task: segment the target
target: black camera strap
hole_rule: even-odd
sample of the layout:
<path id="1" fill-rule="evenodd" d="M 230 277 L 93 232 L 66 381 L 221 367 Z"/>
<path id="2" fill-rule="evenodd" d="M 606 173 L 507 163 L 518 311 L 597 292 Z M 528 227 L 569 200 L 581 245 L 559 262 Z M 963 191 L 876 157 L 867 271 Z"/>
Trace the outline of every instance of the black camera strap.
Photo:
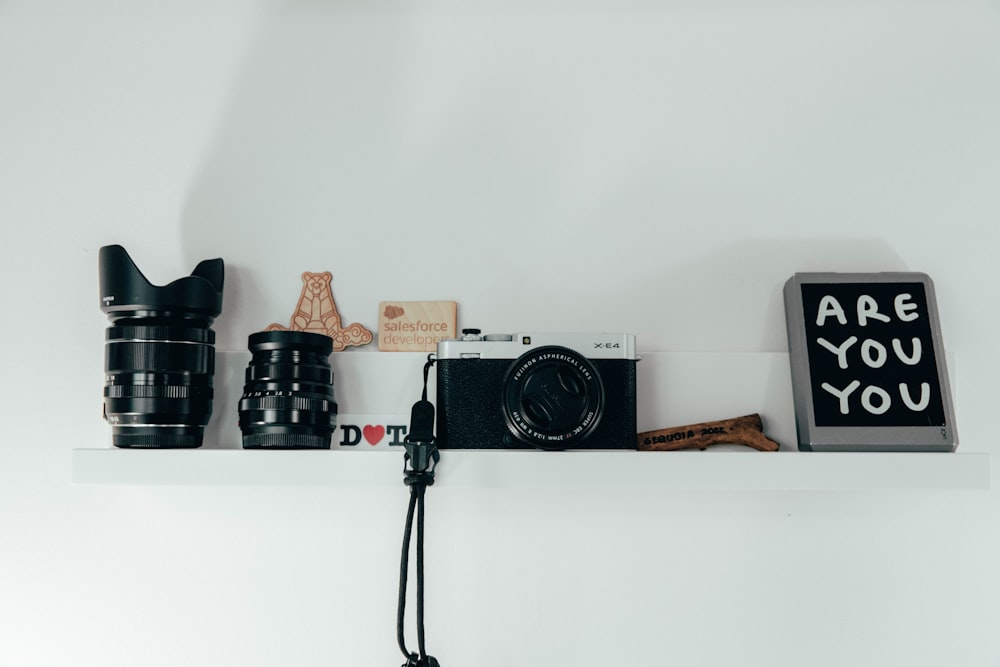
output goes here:
<path id="1" fill-rule="evenodd" d="M 441 455 L 434 444 L 434 407 L 427 399 L 428 373 L 435 360 L 429 356 L 423 370 L 423 390 L 421 399 L 412 406 L 410 430 L 404 441 L 404 483 L 411 489 L 404 531 L 401 557 L 397 614 L 397 639 L 399 647 L 406 660 L 402 667 L 439 667 L 438 660 L 426 654 L 424 627 L 424 578 L 423 574 L 424 554 L 424 499 L 426 488 L 434 483 L 434 471 Z M 404 625 L 409 568 L 409 558 L 414 519 L 416 519 L 416 548 L 415 561 L 416 589 L 416 616 L 418 652 L 410 652 L 406 647 Z"/>

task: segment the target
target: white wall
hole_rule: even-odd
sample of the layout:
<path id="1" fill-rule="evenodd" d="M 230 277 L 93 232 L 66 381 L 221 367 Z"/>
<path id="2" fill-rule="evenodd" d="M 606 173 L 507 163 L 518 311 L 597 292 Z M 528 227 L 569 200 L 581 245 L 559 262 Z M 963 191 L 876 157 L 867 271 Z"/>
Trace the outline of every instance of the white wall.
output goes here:
<path id="1" fill-rule="evenodd" d="M 378 300 L 444 298 L 460 301 L 460 325 L 495 330 L 624 330 L 636 333 L 641 351 L 784 351 L 780 286 L 797 270 L 921 270 L 935 278 L 946 344 L 953 358 L 961 452 L 995 452 L 997 247 L 1000 240 L 1000 6 L 996 2 L 785 0 L 362 3 L 282 2 L 8 2 L 0 4 L 0 199 L 5 320 L 0 465 L 0 666 L 391 665 L 402 662 L 394 646 L 395 581 L 405 488 L 73 486 L 69 472 L 72 448 L 110 446 L 100 410 L 105 319 L 97 308 L 97 248 L 110 242 L 126 245 L 153 281 L 173 280 L 203 258 L 223 256 L 228 270 L 224 311 L 217 323 L 220 350 L 244 350 L 247 333 L 289 316 L 302 270 L 331 270 L 342 315 L 374 326 Z M 986 665 L 1000 666 L 1000 503 L 997 492 L 824 492 L 520 491 L 440 487 L 428 493 L 428 642 L 443 665 Z M 702 377 L 663 378 L 688 384 L 711 405 L 712 383 Z M 235 420 L 235 407 L 216 404 L 216 419 Z"/>

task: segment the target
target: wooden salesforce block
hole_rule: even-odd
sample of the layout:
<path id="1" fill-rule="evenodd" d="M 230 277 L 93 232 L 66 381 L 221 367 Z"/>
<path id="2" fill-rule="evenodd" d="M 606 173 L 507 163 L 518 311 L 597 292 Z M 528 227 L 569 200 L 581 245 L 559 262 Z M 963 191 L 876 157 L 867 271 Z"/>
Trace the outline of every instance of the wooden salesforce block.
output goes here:
<path id="1" fill-rule="evenodd" d="M 382 351 L 413 352 L 436 352 L 438 341 L 457 338 L 457 304 L 453 301 L 382 301 L 379 306 L 378 348 Z"/>

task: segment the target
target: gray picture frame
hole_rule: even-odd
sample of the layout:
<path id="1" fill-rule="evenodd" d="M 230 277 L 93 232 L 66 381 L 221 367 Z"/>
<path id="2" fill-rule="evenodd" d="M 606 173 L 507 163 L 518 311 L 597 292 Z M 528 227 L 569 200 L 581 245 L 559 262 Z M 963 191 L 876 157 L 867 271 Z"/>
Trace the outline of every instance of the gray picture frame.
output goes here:
<path id="1" fill-rule="evenodd" d="M 953 452 L 958 444 L 955 417 L 933 281 L 927 274 L 918 272 L 885 272 L 869 273 L 806 272 L 793 274 L 783 288 L 796 428 L 799 450 L 807 451 Z M 856 402 L 859 396 L 866 396 L 868 409 L 889 411 L 889 392 L 872 383 L 862 390 L 863 380 L 856 380 L 840 389 L 824 382 L 818 392 L 817 363 L 828 363 L 827 355 L 837 358 L 841 369 L 846 368 L 849 350 L 858 373 L 871 372 L 872 365 L 863 366 L 857 351 L 867 350 L 866 364 L 873 359 L 884 361 L 893 346 L 899 351 L 906 346 L 894 338 L 891 345 L 867 338 L 855 346 L 861 336 L 853 335 L 841 342 L 821 340 L 827 349 L 817 351 L 816 328 L 807 323 L 807 318 L 815 318 L 814 325 L 826 324 L 827 316 L 836 316 L 838 325 L 848 320 L 846 308 L 838 312 L 836 294 L 856 295 L 863 291 L 884 292 L 915 284 L 923 285 L 928 331 L 931 350 L 922 349 L 925 359 L 933 355 L 933 363 L 926 361 L 920 372 L 937 375 L 927 378 L 928 394 L 934 416 L 916 415 L 908 421 L 927 420 L 927 424 L 901 423 L 899 419 L 879 423 L 879 416 L 871 412 L 863 412 Z M 901 294 L 896 302 L 897 311 L 875 316 L 891 319 L 893 314 L 900 314 L 900 320 L 918 320 L 919 307 L 907 301 L 908 294 Z M 856 299 L 854 331 L 857 335 L 867 323 L 862 302 L 866 293 Z M 907 388 L 899 384 L 900 397 L 906 389 L 908 402 L 895 399 L 912 409 L 926 404 L 913 401 Z M 832 418 L 828 409 L 831 399 L 836 399 L 840 415 Z M 881 371 L 885 386 L 894 379 L 891 370 Z M 833 295 L 833 299 L 823 296 L 818 307 L 812 302 L 819 293 Z M 863 419 L 852 416 L 850 410 L 862 414 Z M 911 348 L 916 357 L 916 336 Z M 892 328 L 886 323 L 882 336 Z M 879 360 L 871 349 L 883 354 Z M 810 343 L 810 328 L 814 337 Z"/>

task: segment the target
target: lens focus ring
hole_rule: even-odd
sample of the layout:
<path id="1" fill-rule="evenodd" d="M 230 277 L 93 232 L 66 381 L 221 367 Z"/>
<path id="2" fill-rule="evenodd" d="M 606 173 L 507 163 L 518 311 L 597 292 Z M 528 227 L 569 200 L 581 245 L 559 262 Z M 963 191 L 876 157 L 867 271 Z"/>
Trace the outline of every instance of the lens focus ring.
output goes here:
<path id="1" fill-rule="evenodd" d="M 263 396 L 244 396 L 240 402 L 241 409 L 262 411 L 269 410 L 273 411 L 286 410 L 308 410 L 329 411 L 331 402 L 326 398 L 315 398 L 298 395 L 265 395 Z"/>
<path id="2" fill-rule="evenodd" d="M 107 372 L 122 371 L 132 372 L 137 371 L 180 371 L 192 373 L 214 373 L 214 348 L 207 345 L 180 343 L 144 341 L 146 342 L 109 342 L 106 348 L 106 368 Z"/>

